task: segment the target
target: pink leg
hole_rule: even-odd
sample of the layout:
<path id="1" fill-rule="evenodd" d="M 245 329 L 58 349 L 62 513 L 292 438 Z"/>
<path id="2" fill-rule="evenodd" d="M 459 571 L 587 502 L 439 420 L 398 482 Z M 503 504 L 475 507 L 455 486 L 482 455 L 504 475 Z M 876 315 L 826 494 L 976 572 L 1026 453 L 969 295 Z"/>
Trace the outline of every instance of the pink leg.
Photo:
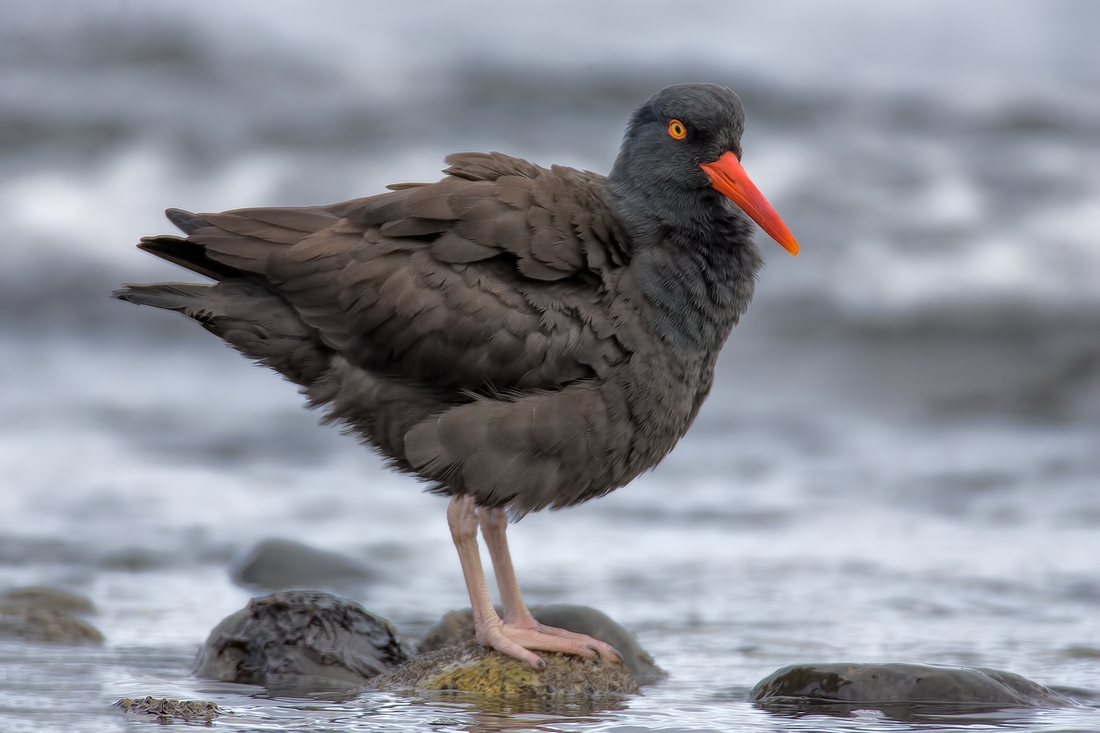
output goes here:
<path id="1" fill-rule="evenodd" d="M 531 614 L 522 597 L 515 575 L 506 538 L 507 518 L 504 509 L 480 507 L 478 511 L 483 536 L 491 556 L 501 596 L 504 615 L 503 623 L 505 634 L 525 648 L 564 652 L 590 658 L 597 654 L 613 662 L 621 662 L 620 656 L 610 645 L 586 635 L 540 624 Z"/>
<path id="2" fill-rule="evenodd" d="M 457 495 L 452 499 L 447 512 L 448 522 L 461 564 L 471 603 L 477 642 L 513 657 L 536 669 L 541 669 L 545 664 L 542 659 L 508 637 L 503 631 L 504 625 L 493 607 L 481 563 L 477 540 L 478 519 L 473 495 Z"/>

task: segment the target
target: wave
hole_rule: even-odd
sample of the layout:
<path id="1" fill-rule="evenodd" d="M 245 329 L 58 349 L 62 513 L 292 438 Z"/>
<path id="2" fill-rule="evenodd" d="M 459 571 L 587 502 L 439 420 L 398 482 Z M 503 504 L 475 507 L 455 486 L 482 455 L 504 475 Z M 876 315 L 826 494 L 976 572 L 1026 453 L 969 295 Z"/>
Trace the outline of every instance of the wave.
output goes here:
<path id="1" fill-rule="evenodd" d="M 7 53 L 0 62 L 0 219 L 5 223 L 2 312 L 23 314 L 44 296 L 84 299 L 74 273 L 117 273 L 118 280 L 163 276 L 165 269 L 130 246 L 142 235 L 170 230 L 160 213 L 168 206 L 211 211 L 241 206 L 325 203 L 378 192 L 387 182 L 436 179 L 448 151 L 497 149 L 531 159 L 607 171 L 631 108 L 666 83 L 691 79 L 719 80 L 740 91 L 749 114 L 744 164 L 804 244 L 794 261 L 764 242 L 769 261 L 754 308 L 778 312 L 808 301 L 859 327 L 1014 319 L 1097 318 L 1100 306 L 1100 101 L 1094 93 L 1096 44 L 1073 42 L 1096 9 L 1092 4 L 849 2 L 823 8 L 816 3 L 647 5 L 464 6 L 436 3 L 416 9 L 332 1 L 308 10 L 290 3 L 218 5 L 219 24 L 205 23 L 212 1 L 178 6 L 121 6 L 106 2 L 63 3 L 66 13 L 22 4 L 0 31 Z M 712 16 L 714 28 L 694 36 L 670 14 L 688 12 Z M 738 42 L 708 42 L 724 33 Z"/>

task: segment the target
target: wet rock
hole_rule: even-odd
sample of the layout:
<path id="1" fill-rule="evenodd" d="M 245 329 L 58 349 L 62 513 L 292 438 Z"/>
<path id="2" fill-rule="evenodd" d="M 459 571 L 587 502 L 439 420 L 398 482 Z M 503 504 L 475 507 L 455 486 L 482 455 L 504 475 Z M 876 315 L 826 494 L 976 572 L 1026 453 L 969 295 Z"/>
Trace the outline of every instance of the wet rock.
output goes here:
<path id="1" fill-rule="evenodd" d="M 585 606 L 562 604 L 554 604 L 539 607 L 533 610 L 533 614 L 540 623 L 588 635 L 609 644 L 617 650 L 623 658 L 624 664 L 638 683 L 643 685 L 653 684 L 667 678 L 667 673 L 656 665 L 652 657 L 641 647 L 633 633 L 598 610 Z"/>
<path id="2" fill-rule="evenodd" d="M 638 692 L 638 683 L 624 666 L 597 658 L 592 660 L 556 653 L 540 653 L 547 665 L 542 671 L 536 671 L 512 658 L 481 646 L 475 641 L 467 641 L 422 654 L 392 671 L 373 679 L 367 686 L 371 689 L 398 691 L 462 691 L 489 697 L 515 698 L 545 696 L 588 697 L 631 694 Z"/>
<path id="3" fill-rule="evenodd" d="M 32 641 L 62 644 L 70 644 L 103 643 L 104 636 L 92 625 L 80 619 L 51 611 L 36 609 L 32 609 L 16 614 L 0 613 L 0 637 L 14 637 Z"/>
<path id="4" fill-rule="evenodd" d="M 102 568 L 127 572 L 147 572 L 167 568 L 179 562 L 179 558 L 168 552 L 158 551 L 141 547 L 127 547 L 108 552 L 100 556 L 97 564 Z"/>
<path id="5" fill-rule="evenodd" d="M 656 684 L 668 675 L 656 665 L 652 658 L 640 645 L 632 633 L 603 613 L 590 607 L 564 604 L 531 607 L 532 614 L 540 623 L 587 635 L 610 644 L 619 652 L 627 669 L 639 685 Z M 428 631 L 418 645 L 420 652 L 429 652 L 474 639 L 472 610 L 467 609 L 446 613 L 438 625 Z"/>
<path id="6" fill-rule="evenodd" d="M 417 644 L 418 652 L 423 653 L 435 651 L 446 647 L 463 644 L 475 638 L 475 633 L 472 610 L 466 609 L 447 612 L 435 626 L 428 630 Z M 500 606 L 496 607 L 498 615 L 502 614 Z"/>
<path id="7" fill-rule="evenodd" d="M 231 571 L 232 580 L 242 586 L 269 591 L 291 589 L 342 590 L 347 591 L 359 588 L 375 580 L 375 574 L 363 564 L 354 559 L 291 541 L 278 539 L 269 539 L 260 542 L 235 564 Z"/>
<path id="8" fill-rule="evenodd" d="M 0 610 L 23 608 L 35 608 L 73 615 L 89 615 L 97 613 L 94 605 L 85 597 L 65 591 L 48 587 L 31 586 L 11 589 L 0 595 Z"/>
<path id="9" fill-rule="evenodd" d="M 1074 659 L 1093 659 L 1100 660 L 1100 648 L 1081 645 L 1072 645 L 1063 649 L 1062 652 L 1067 658 Z"/>
<path id="10" fill-rule="evenodd" d="M 833 704 L 883 709 L 892 705 L 915 705 L 928 709 L 938 706 L 947 706 L 954 712 L 1012 707 L 1047 707 L 1073 704 L 1065 696 L 1016 674 L 984 668 L 962 668 L 899 663 L 881 664 L 835 664 L 792 665 L 778 670 L 759 682 L 751 692 L 750 699 L 763 707 L 783 708 Z"/>
<path id="11" fill-rule="evenodd" d="M 410 659 L 416 649 L 385 620 L 370 613 L 354 602 L 321 591 L 283 591 L 261 598 L 252 599 L 246 608 L 228 617 L 215 627 L 200 651 L 194 667 L 194 674 L 205 679 L 260 685 L 288 694 L 315 690 L 352 689 Z"/>
<path id="12" fill-rule="evenodd" d="M 182 701 L 164 698 L 147 697 L 138 699 L 125 698 L 116 702 L 114 706 L 130 714 L 155 717 L 160 724 L 170 724 L 174 719 L 190 722 L 200 722 L 210 723 L 224 712 L 215 703 L 203 701 Z"/>
<path id="13" fill-rule="evenodd" d="M 94 607 L 86 598 L 60 590 L 42 587 L 26 587 L 9 590 L 0 595 L 0 637 L 18 638 L 30 641 L 65 644 L 103 643 L 104 637 L 98 630 L 78 616 L 95 613 Z"/>

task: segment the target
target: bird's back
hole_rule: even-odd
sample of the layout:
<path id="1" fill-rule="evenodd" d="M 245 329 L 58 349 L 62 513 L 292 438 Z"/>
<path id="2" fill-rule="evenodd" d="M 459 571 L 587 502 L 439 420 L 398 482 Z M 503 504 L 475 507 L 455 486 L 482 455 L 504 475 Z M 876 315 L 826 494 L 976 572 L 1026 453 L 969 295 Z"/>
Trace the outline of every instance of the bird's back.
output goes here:
<path id="1" fill-rule="evenodd" d="M 125 300 L 184 312 L 242 352 L 299 384 L 313 406 L 327 405 L 327 419 L 340 422 L 402 470 L 418 474 L 442 493 L 473 493 L 483 505 L 508 505 L 515 513 L 573 504 L 618 487 L 657 462 L 686 430 L 709 386 L 709 372 L 687 374 L 665 345 L 645 331 L 645 303 L 630 275 L 631 248 L 601 176 L 566 168 L 546 169 L 500 154 L 451 156 L 444 180 L 433 184 L 403 184 L 386 194 L 324 207 L 247 209 L 200 216 L 174 210 L 168 215 L 188 236 L 147 238 L 141 247 L 218 281 L 215 285 L 134 285 L 118 293 Z"/>

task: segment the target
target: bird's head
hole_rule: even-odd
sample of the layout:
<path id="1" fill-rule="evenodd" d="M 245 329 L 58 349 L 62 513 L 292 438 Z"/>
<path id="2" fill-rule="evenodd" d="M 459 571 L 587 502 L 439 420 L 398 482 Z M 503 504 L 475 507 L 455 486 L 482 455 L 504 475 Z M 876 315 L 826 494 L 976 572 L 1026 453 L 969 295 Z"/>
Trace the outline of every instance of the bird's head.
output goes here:
<path id="1" fill-rule="evenodd" d="M 676 201 L 680 196 L 713 201 L 715 206 L 721 202 L 711 191 L 717 191 L 733 202 L 792 255 L 799 253 L 799 246 L 782 220 L 749 178 L 740 164 L 741 152 L 740 140 L 744 127 L 744 111 L 740 99 L 731 89 L 715 84 L 681 84 L 665 88 L 638 108 L 632 116 L 618 157 L 609 178 L 612 191 L 626 197 L 642 195 L 653 205 L 651 192 L 660 192 L 661 197 Z"/>

